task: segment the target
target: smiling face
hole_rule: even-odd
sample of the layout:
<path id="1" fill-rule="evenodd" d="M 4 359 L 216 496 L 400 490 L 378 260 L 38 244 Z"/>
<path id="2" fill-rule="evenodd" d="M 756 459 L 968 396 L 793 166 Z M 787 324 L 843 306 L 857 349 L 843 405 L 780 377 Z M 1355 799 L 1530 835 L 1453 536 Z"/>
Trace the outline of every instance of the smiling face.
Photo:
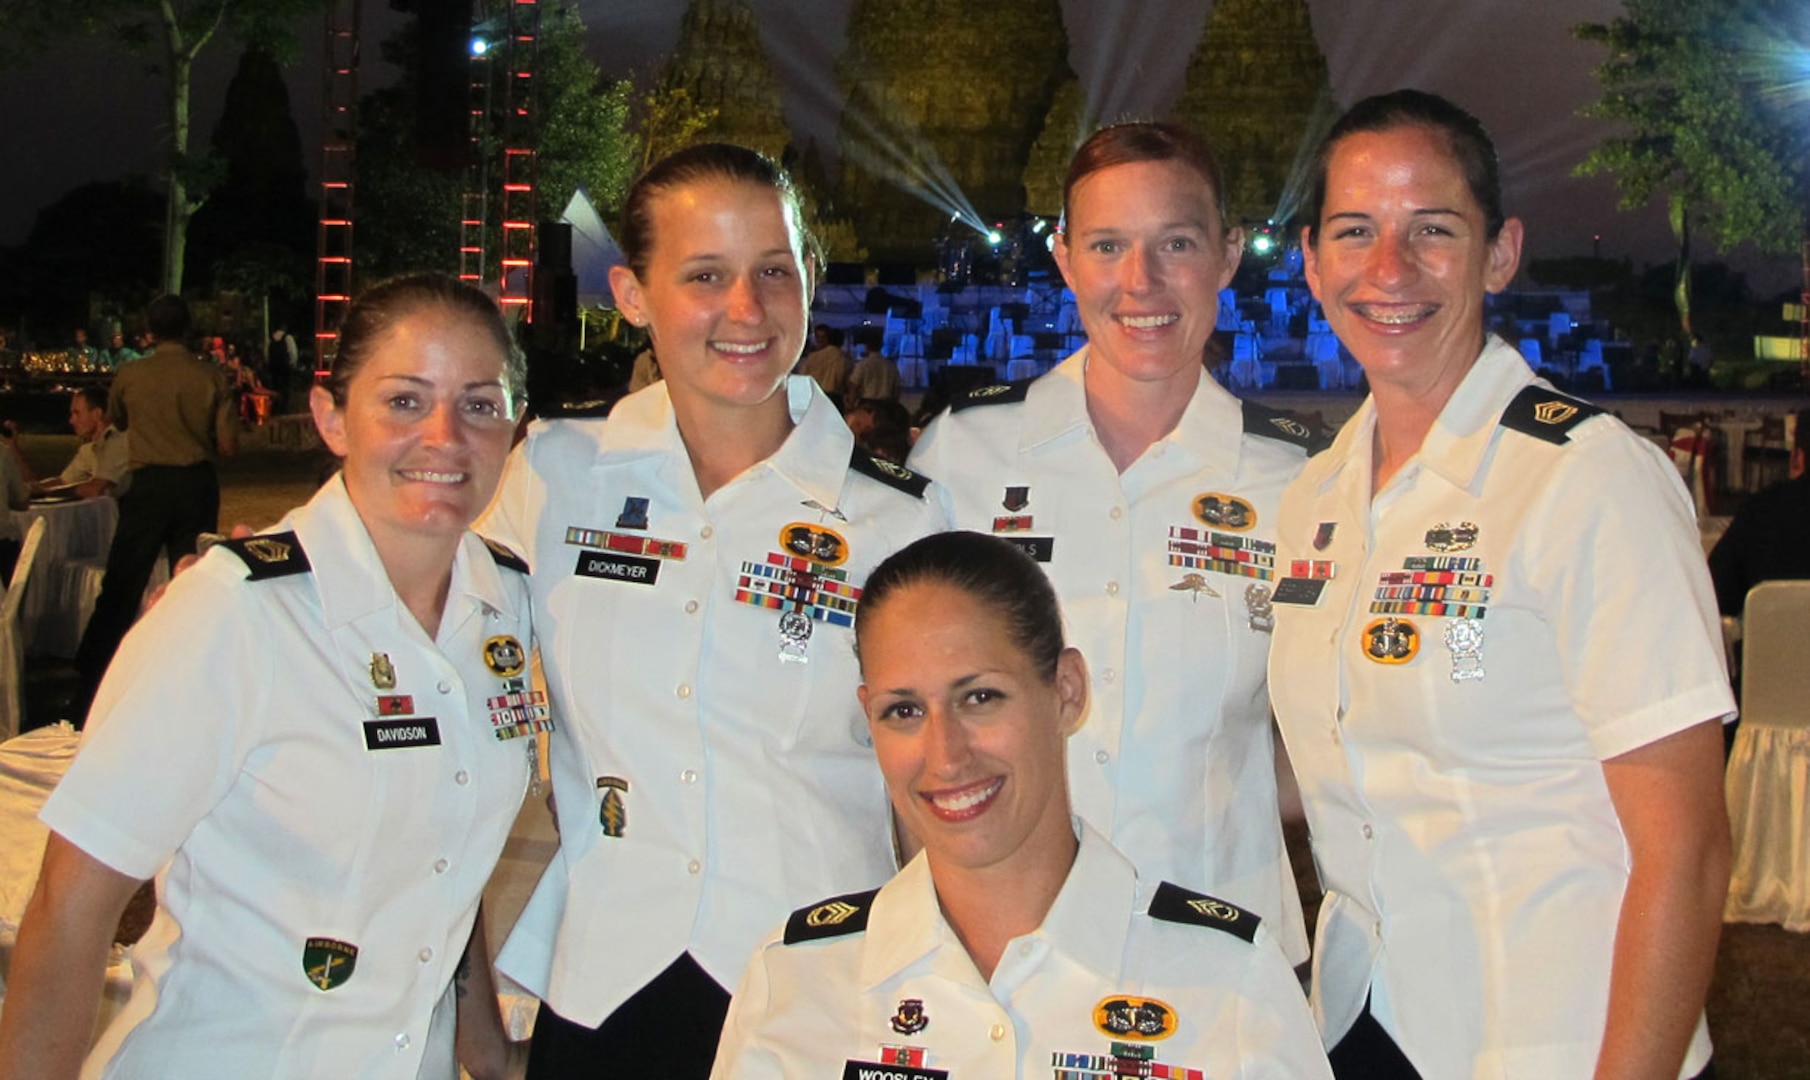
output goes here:
<path id="1" fill-rule="evenodd" d="M 1242 253 L 1242 235 L 1223 226 L 1214 194 L 1203 175 L 1179 160 L 1161 160 L 1112 165 L 1087 175 L 1071 191 L 1064 230 L 1053 251 L 1065 279 L 1076 295 L 1080 315 L 1088 336 L 1090 361 L 1099 361 L 1118 377 L 1143 382 L 1175 381 L 1190 394 L 1202 363 L 1204 347 L 1216 324 L 1219 290 L 1229 285 Z"/>
<path id="2" fill-rule="evenodd" d="M 1085 669 L 1078 652 L 1063 650 L 1053 679 L 1045 679 L 999 617 L 962 589 L 938 582 L 922 581 L 901 586 L 876 610 L 866 614 L 860 641 L 863 684 L 859 693 L 892 802 L 901 823 L 924 844 L 934 873 L 943 868 L 1041 867 L 1073 856 L 1075 843 L 1066 788 L 1065 741 L 1080 720 L 1085 699 Z"/>
<path id="3" fill-rule="evenodd" d="M 1373 385 L 1393 385 L 1419 396 L 1444 401 L 1474 363 L 1484 342 L 1484 296 L 1507 287 L 1518 265 L 1522 233 L 1520 221 L 1509 218 L 1493 240 L 1488 236 L 1485 217 L 1443 135 L 1426 126 L 1403 126 L 1379 132 L 1358 132 L 1339 140 L 1328 160 L 1325 198 L 1314 244 L 1304 234 L 1305 276 L 1335 333 L 1365 370 Z"/>
<path id="4" fill-rule="evenodd" d="M 634 324 L 647 326 L 664 376 L 674 400 L 689 399 L 732 408 L 757 405 L 772 398 L 801 354 L 811 296 L 801 231 L 778 190 L 749 181 L 711 177 L 657 192 L 650 208 L 652 247 L 641 275 L 624 265 L 611 270 L 611 281 L 621 308 Z"/>
<path id="5" fill-rule="evenodd" d="M 343 459 L 345 481 L 353 503 L 381 551 L 388 541 L 434 538 L 455 540 L 491 499 L 513 439 L 515 406 L 504 383 L 505 357 L 491 330 L 467 315 L 433 304 L 402 315 L 371 347 L 345 386 L 343 405 L 336 405 L 325 387 L 315 387 L 310 397 L 315 419 L 327 446 Z"/>

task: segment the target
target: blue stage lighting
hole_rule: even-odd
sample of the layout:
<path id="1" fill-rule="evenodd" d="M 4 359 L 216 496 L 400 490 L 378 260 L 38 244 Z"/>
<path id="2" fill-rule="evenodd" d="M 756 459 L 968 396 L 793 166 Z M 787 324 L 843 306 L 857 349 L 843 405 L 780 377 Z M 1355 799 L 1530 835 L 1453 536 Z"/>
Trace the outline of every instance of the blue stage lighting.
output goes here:
<path id="1" fill-rule="evenodd" d="M 488 42 L 481 38 L 475 37 L 471 39 L 470 48 L 471 55 L 475 57 L 482 57 L 487 54 L 489 47 Z"/>

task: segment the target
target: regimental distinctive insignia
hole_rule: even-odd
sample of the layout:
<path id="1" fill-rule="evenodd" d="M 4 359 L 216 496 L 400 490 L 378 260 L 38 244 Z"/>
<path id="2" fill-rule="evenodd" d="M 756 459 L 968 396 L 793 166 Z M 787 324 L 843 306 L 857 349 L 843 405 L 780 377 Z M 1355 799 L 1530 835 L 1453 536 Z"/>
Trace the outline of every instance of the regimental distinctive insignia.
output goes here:
<path id="1" fill-rule="evenodd" d="M 846 569 L 820 563 L 804 556 L 770 553 L 764 562 L 743 562 L 734 595 L 735 601 L 782 612 L 779 627 L 781 636 L 780 659 L 789 662 L 806 662 L 806 645 L 812 633 L 813 622 L 825 622 L 851 629 L 862 591 L 849 583 Z M 809 534 L 813 538 L 830 531 L 820 529 Z"/>
<path id="2" fill-rule="evenodd" d="M 861 908 L 840 899 L 825 902 L 810 910 L 805 918 L 806 925 L 813 928 L 839 925 L 860 912 Z"/>
<path id="3" fill-rule="evenodd" d="M 1170 526 L 1167 547 L 1167 563 L 1171 566 L 1267 581 L 1274 576 L 1275 544 L 1271 541 L 1206 530 L 1193 526 Z"/>
<path id="4" fill-rule="evenodd" d="M 519 641 L 510 634 L 488 638 L 483 647 L 483 654 L 486 667 L 494 674 L 501 678 L 512 678 L 521 675 L 526 665 L 526 655 Z"/>
<path id="5" fill-rule="evenodd" d="M 616 521 L 616 529 L 645 530 L 649 528 L 648 513 L 650 502 L 649 498 L 629 496 L 625 498 L 624 506 Z"/>
<path id="6" fill-rule="evenodd" d="M 1253 506 L 1247 501 L 1236 496 L 1220 493 L 1208 493 L 1196 497 L 1193 503 L 1194 516 L 1206 525 L 1237 532 L 1249 531 L 1257 522 L 1257 515 Z"/>
<path id="7" fill-rule="evenodd" d="M 1420 632 L 1411 621 L 1390 616 L 1374 620 L 1364 628 L 1362 645 L 1365 656 L 1376 662 L 1387 665 L 1405 664 L 1413 659 L 1420 647 Z"/>
<path id="8" fill-rule="evenodd" d="M 1483 679 L 1485 675 L 1482 659 L 1482 651 L 1484 640 L 1483 624 L 1480 620 L 1469 618 L 1456 618 L 1448 623 L 1444 632 L 1444 642 L 1452 657 L 1451 680 L 1458 683 Z"/>
<path id="9" fill-rule="evenodd" d="M 1319 522 L 1312 543 L 1313 548 L 1318 551 L 1323 551 L 1331 545 L 1335 535 L 1337 522 Z"/>
<path id="10" fill-rule="evenodd" d="M 798 522 L 786 524 L 780 531 L 779 542 L 782 549 L 790 553 L 827 566 L 840 566 L 849 557 L 848 543 L 841 534 L 825 526 Z"/>
<path id="11" fill-rule="evenodd" d="M 1222 595 L 1211 587 L 1204 575 L 1196 572 L 1189 572 L 1180 581 L 1168 587 L 1172 591 L 1186 591 L 1192 593 L 1192 598 L 1196 603 L 1202 594 L 1216 598 Z"/>
<path id="12" fill-rule="evenodd" d="M 1253 583 L 1246 587 L 1244 598 L 1247 606 L 1248 624 L 1251 630 L 1262 633 L 1272 633 L 1275 627 L 1275 621 L 1271 599 L 1271 590 L 1267 584 Z"/>
<path id="13" fill-rule="evenodd" d="M 407 716 L 415 713 L 412 696 L 406 695 L 384 695 L 376 698 L 376 712 L 379 717 Z"/>
<path id="14" fill-rule="evenodd" d="M 386 653 L 372 652 L 369 664 L 369 675 L 374 688 L 381 690 L 393 690 L 396 685 L 396 674 L 392 662 Z"/>
<path id="15" fill-rule="evenodd" d="M 1002 503 L 1003 508 L 1014 514 L 1029 506 L 1029 486 L 1006 486 Z"/>
<path id="16" fill-rule="evenodd" d="M 1474 546 L 1478 538 L 1479 531 L 1478 526 L 1473 523 L 1466 521 L 1453 526 L 1445 522 L 1440 522 L 1427 531 L 1424 539 L 1425 545 L 1429 550 L 1445 553 L 1467 550 Z"/>
<path id="17" fill-rule="evenodd" d="M 1141 1041 L 1156 1041 L 1168 1038 L 1175 1033 L 1179 1018 L 1172 1007 L 1158 999 L 1127 995 L 1114 995 L 1101 1000 L 1093 1009 L 1093 1021 L 1097 1030 L 1111 1037 Z"/>
<path id="18" fill-rule="evenodd" d="M 1561 399 L 1537 403 L 1533 410 L 1534 419 L 1540 423 L 1550 425 L 1561 424 L 1578 414 L 1577 407 Z"/>
<path id="19" fill-rule="evenodd" d="M 357 945 L 331 938 L 311 937 L 305 940 L 302 956 L 302 968 L 309 982 L 322 991 L 330 991 L 344 984 L 354 972 L 359 951 Z"/>
<path id="20" fill-rule="evenodd" d="M 625 836 L 626 824 L 625 796 L 629 790 L 629 782 L 619 777 L 607 776 L 596 779 L 596 788 L 603 792 L 600 802 L 599 820 L 603 835 L 614 838 Z"/>
<path id="21" fill-rule="evenodd" d="M 905 1035 L 912 1035 L 924 1030 L 929 1025 L 929 1018 L 925 1011 L 922 999 L 908 998 L 901 1000 L 895 1013 L 890 1019 L 890 1025 L 893 1031 Z"/>
<path id="22" fill-rule="evenodd" d="M 263 563 L 280 563 L 290 558 L 291 546 L 269 536 L 257 536 L 245 540 L 243 548 L 246 553 Z"/>

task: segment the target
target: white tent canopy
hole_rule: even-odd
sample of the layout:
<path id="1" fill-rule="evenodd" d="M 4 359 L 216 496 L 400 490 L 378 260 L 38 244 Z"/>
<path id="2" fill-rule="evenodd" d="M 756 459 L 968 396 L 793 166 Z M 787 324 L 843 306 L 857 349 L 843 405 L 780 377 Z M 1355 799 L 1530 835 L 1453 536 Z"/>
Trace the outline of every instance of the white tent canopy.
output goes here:
<path id="1" fill-rule="evenodd" d="M 580 187 L 574 194 L 559 219 L 572 228 L 572 269 L 576 279 L 578 301 L 581 307 L 613 306 L 613 297 L 608 278 L 610 268 L 625 263 L 623 253 L 584 188 Z"/>

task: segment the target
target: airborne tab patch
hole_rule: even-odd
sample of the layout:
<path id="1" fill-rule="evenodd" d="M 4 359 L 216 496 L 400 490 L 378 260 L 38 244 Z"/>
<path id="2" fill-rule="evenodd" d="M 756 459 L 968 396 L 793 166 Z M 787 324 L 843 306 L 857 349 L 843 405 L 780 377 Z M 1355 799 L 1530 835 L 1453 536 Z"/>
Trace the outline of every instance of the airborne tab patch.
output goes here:
<path id="1" fill-rule="evenodd" d="M 789 918 L 784 931 L 783 940 L 787 945 L 848 935 L 865 930 L 872 903 L 878 889 L 831 898 L 810 907 L 797 910 Z"/>
<path id="2" fill-rule="evenodd" d="M 219 542 L 216 546 L 229 550 L 247 566 L 249 580 L 262 580 L 295 575 L 310 572 L 311 566 L 294 531 Z"/>
<path id="3" fill-rule="evenodd" d="M 1150 916 L 1160 920 L 1215 928 L 1252 942 L 1261 918 L 1247 910 L 1210 896 L 1185 889 L 1168 882 L 1159 885 L 1148 910 Z"/>
<path id="4" fill-rule="evenodd" d="M 1501 426 L 1558 445 L 1567 445 L 1572 430 L 1589 419 L 1604 412 L 1602 408 L 1536 384 L 1531 384 L 1517 394 L 1501 415 Z"/>

